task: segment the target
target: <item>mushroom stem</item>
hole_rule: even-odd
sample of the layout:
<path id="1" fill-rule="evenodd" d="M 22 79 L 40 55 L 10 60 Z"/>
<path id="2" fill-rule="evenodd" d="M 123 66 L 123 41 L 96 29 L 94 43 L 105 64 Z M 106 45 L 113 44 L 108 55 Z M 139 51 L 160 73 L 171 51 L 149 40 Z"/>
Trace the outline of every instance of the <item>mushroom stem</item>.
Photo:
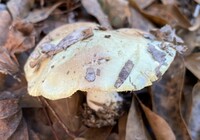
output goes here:
<path id="1" fill-rule="evenodd" d="M 121 108 L 123 100 L 123 98 L 116 92 L 111 92 L 111 93 L 99 91 L 91 91 L 93 92 L 88 92 L 87 95 L 87 103 L 89 107 L 93 110 L 97 112 L 97 111 L 102 110 L 105 108 L 110 108 L 108 109 L 115 110 Z"/>

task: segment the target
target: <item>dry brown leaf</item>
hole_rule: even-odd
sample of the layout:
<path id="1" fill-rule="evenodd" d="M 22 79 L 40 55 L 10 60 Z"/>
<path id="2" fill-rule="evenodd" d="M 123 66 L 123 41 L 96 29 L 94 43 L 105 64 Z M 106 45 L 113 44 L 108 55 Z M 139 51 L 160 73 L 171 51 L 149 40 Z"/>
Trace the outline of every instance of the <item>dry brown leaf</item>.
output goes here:
<path id="1" fill-rule="evenodd" d="M 193 140 L 199 140 L 200 138 L 200 134 L 199 136 L 200 132 L 200 107 L 199 109 L 200 103 L 200 82 L 198 82 L 194 87 L 192 92 L 193 98 L 192 112 L 191 115 L 189 123 L 189 129 L 192 139 Z"/>
<path id="2" fill-rule="evenodd" d="M 110 134 L 113 127 L 109 126 L 111 127 L 94 128 L 90 128 L 86 131 L 82 137 L 86 139 L 87 140 L 107 140 L 107 139 Z"/>
<path id="3" fill-rule="evenodd" d="M 162 26 L 166 24 L 170 24 L 172 26 L 180 26 L 187 29 L 188 28 L 191 26 L 189 21 L 188 20 L 179 10 L 175 5 L 168 5 L 154 4 L 149 7 L 145 10 L 142 10 L 137 4 L 134 0 L 129 0 L 130 5 L 132 6 L 145 16 L 147 18 L 153 22 L 159 25 L 163 25 Z"/>
<path id="4" fill-rule="evenodd" d="M 116 133 L 111 133 L 109 137 L 108 136 L 107 140 L 122 140 L 118 137 L 120 136 Z"/>
<path id="5" fill-rule="evenodd" d="M 17 61 L 13 60 L 9 54 L 8 50 L 4 48 L 0 48 L 0 73 L 6 74 L 10 74 L 11 75 L 17 73 L 19 70 L 19 65 Z"/>
<path id="6" fill-rule="evenodd" d="M 118 124 L 118 128 L 119 138 L 121 140 L 125 140 L 126 136 L 126 127 L 127 123 L 128 115 L 126 112 L 119 120 Z"/>
<path id="7" fill-rule="evenodd" d="M 194 53 L 190 55 L 185 58 L 185 64 L 188 70 L 189 69 L 200 81 L 200 53 Z"/>
<path id="8" fill-rule="evenodd" d="M 107 15 L 105 15 L 105 14 L 102 10 L 97 0 L 81 0 L 81 2 L 87 12 L 95 17 L 96 17 L 100 24 L 101 25 L 109 29 L 113 29 L 112 28 L 109 22 Z"/>
<path id="9" fill-rule="evenodd" d="M 180 26 L 184 28 L 189 28 L 191 26 L 189 21 L 179 10 L 175 5 L 167 5 L 155 4 L 151 6 L 145 11 L 148 13 L 148 14 L 157 16 L 158 17 L 162 18 L 167 21 L 167 23 L 174 27 L 176 26 Z"/>
<path id="10" fill-rule="evenodd" d="M 190 32 L 191 31 L 195 31 L 199 29 L 200 25 L 200 15 L 197 17 L 196 17 L 194 22 L 192 26 L 188 28 Z"/>
<path id="11" fill-rule="evenodd" d="M 132 28 L 135 28 L 140 29 L 144 31 L 148 31 L 154 28 L 155 28 L 153 24 L 140 13 L 135 9 L 129 6 L 129 7 L 131 11 L 130 24 Z"/>
<path id="12" fill-rule="evenodd" d="M 52 12 L 61 5 L 67 2 L 62 2 L 64 1 L 60 2 L 59 2 L 55 4 L 52 6 L 47 7 L 40 9 L 35 9 L 35 10 L 31 12 L 30 11 L 28 15 L 24 20 L 24 21 L 32 23 L 36 23 L 44 20 L 47 19 Z"/>
<path id="13" fill-rule="evenodd" d="M 0 19 L 4 19 L 5 20 L 0 20 L 0 34 L 1 32 L 0 37 L 0 46 L 1 46 L 5 43 L 7 36 L 9 28 L 9 26 L 11 23 L 11 17 L 9 13 L 6 9 L 6 7 L 3 9 L 4 8 L 0 9 Z"/>
<path id="14" fill-rule="evenodd" d="M 177 0 L 161 0 L 164 5 L 171 5 L 169 4 L 173 5 L 176 5 L 177 4 Z"/>
<path id="15" fill-rule="evenodd" d="M 192 107 L 192 96 L 191 92 L 193 88 L 193 84 L 192 86 L 191 84 L 194 79 L 190 80 L 186 80 L 191 78 L 187 77 L 185 79 L 185 83 L 183 89 L 183 93 L 181 101 L 181 108 L 182 116 L 186 124 L 188 125 L 189 120 L 191 115 Z"/>
<path id="16" fill-rule="evenodd" d="M 183 39 L 185 43 L 188 48 L 187 52 L 188 56 L 195 48 L 196 47 L 198 47 L 200 43 L 200 37 L 199 32 L 200 34 L 200 29 L 192 32 L 190 31 L 184 31 L 180 33 L 182 38 Z"/>
<path id="17" fill-rule="evenodd" d="M 99 0 L 100 4 L 101 4 L 102 8 L 104 11 L 108 16 L 111 24 L 114 28 L 118 28 L 129 27 L 131 13 L 129 7 L 128 2 L 124 0 L 115 0 L 115 2 L 112 1 L 114 0 Z"/>
<path id="18" fill-rule="evenodd" d="M 33 47 L 35 43 L 35 38 L 32 25 L 28 23 L 26 23 L 19 21 L 15 21 L 17 22 L 14 22 L 12 27 L 9 30 L 6 40 L 4 41 L 5 43 L 1 46 L 0 47 L 0 72 L 5 74 L 9 74 L 11 75 L 16 74 L 19 70 L 19 65 L 16 57 L 15 54 L 18 54 L 23 52 Z"/>
<path id="19" fill-rule="evenodd" d="M 181 104 L 182 90 L 184 82 L 185 70 L 183 59 L 179 56 L 177 56 L 166 73 L 165 73 L 160 81 L 156 83 L 152 86 L 152 94 L 153 108 L 155 112 L 166 120 L 170 126 L 176 136 L 176 139 L 185 140 L 183 139 L 189 140 L 191 139 L 185 123 L 182 117 L 181 112 L 181 108 L 180 106 Z"/>
<path id="20" fill-rule="evenodd" d="M 157 140 L 176 140 L 175 136 L 172 130 L 167 122 L 161 117 L 155 113 L 153 112 L 143 104 L 140 101 L 140 104 L 145 114 L 150 125 Z"/>
<path id="21" fill-rule="evenodd" d="M 19 139 L 28 140 L 29 138 L 28 129 L 26 123 L 23 119 L 22 116 L 22 112 L 20 107 L 19 106 L 19 98 L 15 96 L 18 94 L 12 93 L 9 91 L 5 91 L 0 93 L 1 94 L 0 101 L 0 137 L 2 140 L 7 139 L 16 140 L 17 138 Z"/>
<path id="22" fill-rule="evenodd" d="M 4 90 L 5 77 L 5 75 L 1 73 L 0 74 L 0 92 L 3 88 Z"/>
<path id="23" fill-rule="evenodd" d="M 129 140 L 134 140 L 132 139 L 137 140 L 137 139 L 140 140 L 149 140 L 151 139 L 148 134 L 143 122 L 142 117 L 141 110 L 139 110 L 139 106 L 135 103 L 137 103 L 134 97 L 133 97 L 131 106 L 129 111 L 128 116 L 126 127 L 126 138 L 124 139 Z"/>
<path id="24" fill-rule="evenodd" d="M 135 0 L 135 1 L 140 8 L 143 9 L 147 7 L 153 3 L 154 2 L 156 1 L 154 0 Z"/>
<path id="25" fill-rule="evenodd" d="M 75 94 L 69 98 L 59 100 L 51 101 L 53 100 L 48 100 L 48 102 L 50 105 L 58 115 L 60 119 L 61 119 L 65 126 L 69 128 L 70 131 L 75 132 L 79 130 L 82 124 L 79 114 L 78 114 L 80 110 L 79 111 L 81 103 L 80 93 L 76 93 L 78 94 Z"/>
<path id="26" fill-rule="evenodd" d="M 43 108 L 24 108 L 23 111 L 23 115 L 27 122 L 29 126 L 29 128 L 32 130 L 29 130 L 30 134 L 35 133 L 37 134 L 37 136 L 33 135 L 32 136 L 37 138 L 33 139 L 29 138 L 32 140 L 55 140 L 55 138 L 52 131 L 51 126 L 49 123 L 47 118 L 42 109 Z"/>
<path id="27" fill-rule="evenodd" d="M 9 75 L 15 74 L 17 73 L 19 69 L 19 65 L 17 59 L 15 55 L 17 53 L 21 53 L 33 47 L 35 43 L 35 36 L 31 34 L 25 35 L 21 32 L 15 27 L 14 26 L 9 30 L 7 38 L 3 46 L 1 46 L 0 51 L 0 72 L 4 73 L 5 74 L 11 74 Z M 27 31 L 26 28 L 26 26 L 24 26 L 25 29 L 23 30 Z"/>
<path id="28" fill-rule="evenodd" d="M 18 19 L 22 19 L 27 16 L 30 10 L 34 3 L 34 0 L 9 0 L 7 4 L 8 10 L 9 10 L 11 14 L 13 19 L 15 20 Z"/>

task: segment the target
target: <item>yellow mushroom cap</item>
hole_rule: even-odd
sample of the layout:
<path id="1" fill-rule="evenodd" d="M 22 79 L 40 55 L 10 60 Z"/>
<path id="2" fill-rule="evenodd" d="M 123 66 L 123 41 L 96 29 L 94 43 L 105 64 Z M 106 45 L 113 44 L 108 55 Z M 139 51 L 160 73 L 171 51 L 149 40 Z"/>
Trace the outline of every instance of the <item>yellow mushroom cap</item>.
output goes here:
<path id="1" fill-rule="evenodd" d="M 175 57 L 176 51 L 172 46 L 174 45 L 169 42 L 159 41 L 148 39 L 144 37 L 146 33 L 133 29 L 122 29 L 113 31 L 94 29 L 98 25 L 89 23 L 77 23 L 74 25 L 67 25 L 61 29 L 57 29 L 51 33 L 38 44 L 32 55 L 28 60 L 25 66 L 25 72 L 28 83 L 28 91 L 31 96 L 39 96 L 41 95 L 52 100 L 69 97 L 78 90 L 89 92 L 110 92 L 133 91 L 139 90 L 147 86 L 149 86 L 163 75 Z M 93 35 L 85 39 L 78 41 L 67 48 L 51 56 L 41 60 L 39 63 L 39 67 L 31 67 L 31 63 L 37 60 L 37 52 L 39 57 L 41 54 L 41 45 L 48 43 L 55 46 L 66 36 L 74 30 L 80 27 L 92 27 Z M 63 31 L 65 34 L 54 36 L 58 33 Z M 64 30 L 64 28 L 69 30 Z"/>

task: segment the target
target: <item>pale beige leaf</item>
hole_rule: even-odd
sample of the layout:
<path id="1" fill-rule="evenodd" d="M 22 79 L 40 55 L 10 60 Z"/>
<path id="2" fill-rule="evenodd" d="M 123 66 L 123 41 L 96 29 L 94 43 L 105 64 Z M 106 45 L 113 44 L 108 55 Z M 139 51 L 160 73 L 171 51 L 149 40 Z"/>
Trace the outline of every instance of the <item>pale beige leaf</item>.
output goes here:
<path id="1" fill-rule="evenodd" d="M 37 9 L 33 10 L 35 11 L 29 12 L 28 16 L 24 19 L 26 22 L 36 23 L 44 20 L 49 17 L 49 16 L 56 8 L 66 2 L 59 2 L 53 5 L 54 6 L 46 7 L 41 9 Z"/>
<path id="2" fill-rule="evenodd" d="M 105 27 L 110 29 L 112 28 L 109 22 L 107 15 L 105 15 L 105 14 L 102 10 L 98 2 L 98 0 L 81 0 L 81 2 L 87 12 L 95 17 L 96 17 L 100 24 L 101 25 Z"/>
<path id="3" fill-rule="evenodd" d="M 30 10 L 34 3 L 34 0 L 9 0 L 9 3 L 8 1 L 7 6 L 13 18 L 14 19 L 18 19 L 18 18 L 22 19 L 27 16 Z"/>

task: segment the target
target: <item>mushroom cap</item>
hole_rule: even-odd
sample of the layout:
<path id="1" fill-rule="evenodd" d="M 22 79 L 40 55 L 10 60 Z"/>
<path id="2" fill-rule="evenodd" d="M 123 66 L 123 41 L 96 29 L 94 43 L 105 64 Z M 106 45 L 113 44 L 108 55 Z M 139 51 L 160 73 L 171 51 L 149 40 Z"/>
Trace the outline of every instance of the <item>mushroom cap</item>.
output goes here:
<path id="1" fill-rule="evenodd" d="M 30 66 L 31 61 L 36 61 L 37 57 L 29 57 L 25 66 L 25 73 L 28 84 L 28 91 L 31 96 L 39 96 L 41 95 L 52 100 L 69 97 L 78 90 L 88 92 L 108 92 L 135 91 L 150 85 L 161 77 L 174 59 L 176 52 L 172 44 L 168 42 L 152 40 L 144 37 L 144 32 L 134 29 L 123 29 L 110 31 L 106 31 L 94 29 L 93 32 L 93 36 L 75 43 L 68 48 L 50 57 L 46 58 L 40 62 L 40 65 L 37 69 Z M 59 43 L 61 39 L 74 30 L 80 27 L 97 27 L 97 24 L 85 23 L 77 23 L 73 25 L 69 24 L 64 27 L 59 27 L 63 30 L 57 29 L 45 37 L 36 47 L 32 55 L 35 55 L 37 51 L 40 51 L 41 45 L 46 42 L 49 42 L 55 45 Z M 61 34 L 60 31 L 66 32 Z M 48 39 L 50 35 L 51 39 Z M 59 34 L 61 35 L 54 35 Z"/>

